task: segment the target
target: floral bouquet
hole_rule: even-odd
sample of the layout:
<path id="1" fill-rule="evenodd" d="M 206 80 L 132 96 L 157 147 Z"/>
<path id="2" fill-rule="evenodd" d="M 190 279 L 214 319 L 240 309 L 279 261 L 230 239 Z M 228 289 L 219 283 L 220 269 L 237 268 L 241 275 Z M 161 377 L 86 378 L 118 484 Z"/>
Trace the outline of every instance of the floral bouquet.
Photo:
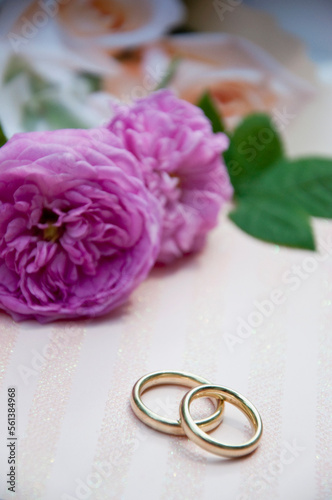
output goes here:
<path id="1" fill-rule="evenodd" d="M 205 245 L 208 233 L 217 223 L 220 210 L 228 206 L 231 220 L 250 235 L 272 243 L 313 250 L 316 246 L 309 217 L 332 217 L 332 161 L 324 158 L 287 159 L 280 135 L 284 123 L 312 93 L 310 86 L 288 72 L 259 48 L 234 36 L 187 33 L 160 37 L 185 19 L 185 8 L 176 0 L 146 2 L 142 12 L 135 1 L 113 2 L 85 0 L 74 2 L 46 1 L 4 2 L 1 15 L 8 28 L 1 52 L 1 99 L 0 200 L 0 307 L 18 321 L 33 318 L 43 323 L 63 318 L 100 316 L 123 304 L 156 264 L 168 265 L 186 255 L 201 251 Z"/>

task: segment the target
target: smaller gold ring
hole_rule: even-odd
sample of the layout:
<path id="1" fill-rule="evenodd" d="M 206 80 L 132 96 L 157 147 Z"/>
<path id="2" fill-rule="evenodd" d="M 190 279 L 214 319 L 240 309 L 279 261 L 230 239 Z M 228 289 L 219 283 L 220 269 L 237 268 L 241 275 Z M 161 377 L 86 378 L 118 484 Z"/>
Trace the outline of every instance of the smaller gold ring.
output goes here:
<path id="1" fill-rule="evenodd" d="M 227 457 L 240 457 L 248 454 L 254 451 L 258 446 L 262 435 L 263 427 L 261 418 L 255 406 L 248 400 L 240 394 L 230 389 L 217 385 L 206 385 L 201 387 L 197 387 L 188 392 L 184 397 L 180 405 L 180 412 L 181 424 L 188 438 L 207 451 L 220 456 Z M 201 397 L 222 397 L 228 402 L 234 405 L 238 408 L 247 416 L 255 431 L 254 436 L 248 441 L 243 444 L 237 445 L 228 445 L 215 440 L 200 429 L 192 418 L 190 412 L 190 405 L 192 401 Z"/>
<path id="2" fill-rule="evenodd" d="M 160 416 L 151 410 L 142 402 L 141 395 L 148 389 L 155 386 L 170 384 L 179 385 L 187 387 L 192 387 L 201 386 L 210 383 L 206 379 L 188 373 L 175 371 L 159 371 L 144 376 L 137 381 L 133 388 L 131 398 L 131 407 L 137 417 L 147 425 L 159 431 L 170 434 L 184 436 L 185 434 L 179 420 L 174 420 Z M 209 417 L 197 421 L 197 425 L 208 431 L 217 427 L 221 422 L 223 418 L 224 402 L 220 396 L 216 396 L 217 404 L 215 412 Z"/>

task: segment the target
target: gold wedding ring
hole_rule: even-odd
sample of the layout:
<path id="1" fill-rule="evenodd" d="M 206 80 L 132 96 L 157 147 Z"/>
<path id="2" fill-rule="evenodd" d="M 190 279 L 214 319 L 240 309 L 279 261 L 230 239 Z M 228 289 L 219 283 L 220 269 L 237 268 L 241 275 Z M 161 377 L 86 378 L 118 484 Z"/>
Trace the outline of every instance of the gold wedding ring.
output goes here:
<path id="1" fill-rule="evenodd" d="M 147 425 L 161 432 L 177 435 L 185 435 L 196 444 L 207 451 L 220 456 L 233 458 L 243 456 L 252 453 L 258 446 L 262 436 L 263 428 L 262 420 L 255 406 L 247 399 L 239 393 L 223 386 L 210 384 L 206 379 L 188 373 L 177 371 L 161 371 L 146 375 L 137 381 L 132 391 L 131 400 L 131 406 L 136 416 Z M 141 396 L 146 390 L 155 386 L 172 384 L 193 387 L 183 398 L 180 404 L 180 420 L 174 420 L 160 416 L 148 408 L 142 401 Z M 247 417 L 254 431 L 253 436 L 243 444 L 233 445 L 223 443 L 212 438 L 206 432 L 214 429 L 223 421 L 224 401 L 233 404 Z M 194 422 L 190 412 L 190 405 L 196 398 L 207 397 L 217 402 L 216 410 L 210 417 Z"/>
<path id="2" fill-rule="evenodd" d="M 144 376 L 136 382 L 132 391 L 131 400 L 131 406 L 136 416 L 147 425 L 159 431 L 170 434 L 177 435 L 185 435 L 185 431 L 178 420 L 173 420 L 159 415 L 152 411 L 142 402 L 141 395 L 148 389 L 156 386 L 170 384 L 178 385 L 188 387 L 206 386 L 210 382 L 205 379 L 188 373 L 175 371 L 159 371 Z M 212 397 L 216 401 L 216 410 L 211 416 L 197 421 L 195 425 L 207 431 L 214 429 L 219 425 L 223 418 L 224 403 L 223 398 L 218 395 Z"/>
<path id="3" fill-rule="evenodd" d="M 248 454 L 252 452 L 258 447 L 262 434 L 263 427 L 261 418 L 257 410 L 253 404 L 239 393 L 227 388 L 217 385 L 204 385 L 206 386 L 197 387 L 188 392 L 184 397 L 180 405 L 180 414 L 181 424 L 188 438 L 207 451 L 220 456 L 227 457 L 240 457 Z M 255 431 L 253 437 L 248 441 L 239 445 L 228 445 L 215 440 L 199 428 L 191 416 L 190 411 L 190 405 L 192 401 L 201 397 L 205 397 L 216 398 L 221 397 L 238 408 L 246 415 Z"/>

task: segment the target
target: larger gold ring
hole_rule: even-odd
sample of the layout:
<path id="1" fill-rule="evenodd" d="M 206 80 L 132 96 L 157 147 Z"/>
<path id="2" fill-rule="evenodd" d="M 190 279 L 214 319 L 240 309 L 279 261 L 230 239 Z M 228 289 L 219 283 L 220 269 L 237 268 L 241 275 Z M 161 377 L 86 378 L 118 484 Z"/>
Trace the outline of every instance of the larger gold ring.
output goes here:
<path id="1" fill-rule="evenodd" d="M 142 402 L 141 397 L 144 391 L 152 387 L 160 385 L 173 384 L 188 387 L 194 387 L 204 385 L 210 383 L 206 379 L 188 373 L 175 371 L 161 371 L 146 375 L 137 381 L 133 388 L 131 398 L 131 406 L 136 416 L 147 425 L 159 431 L 170 434 L 177 435 L 186 435 L 179 421 L 160 416 L 151 410 Z M 197 421 L 197 425 L 208 431 L 214 429 L 219 425 L 223 418 L 224 402 L 218 394 L 216 397 L 217 401 L 216 411 L 210 416 L 204 419 Z"/>
<path id="2" fill-rule="evenodd" d="M 205 386 L 194 388 L 185 395 L 180 405 L 180 410 L 181 424 L 188 438 L 207 451 L 220 456 L 229 457 L 238 457 L 246 455 L 252 452 L 258 447 L 262 434 L 263 427 L 261 418 L 257 410 L 252 403 L 240 394 L 230 389 L 217 385 L 205 385 Z M 201 397 L 222 397 L 228 402 L 234 405 L 238 408 L 247 416 L 255 431 L 253 437 L 248 441 L 243 444 L 237 445 L 232 445 L 224 444 L 212 438 L 198 427 L 192 418 L 190 412 L 190 405 L 192 401 Z"/>

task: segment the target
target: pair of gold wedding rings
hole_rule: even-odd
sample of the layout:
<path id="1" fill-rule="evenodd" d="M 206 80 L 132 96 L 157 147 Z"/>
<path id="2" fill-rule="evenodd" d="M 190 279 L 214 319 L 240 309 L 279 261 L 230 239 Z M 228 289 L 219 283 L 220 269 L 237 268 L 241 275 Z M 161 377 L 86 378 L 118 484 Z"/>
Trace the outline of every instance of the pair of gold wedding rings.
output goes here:
<path id="1" fill-rule="evenodd" d="M 185 435 L 196 444 L 211 453 L 225 457 L 240 457 L 251 453 L 258 447 L 262 434 L 263 427 L 261 418 L 255 406 L 247 399 L 237 392 L 225 387 L 211 384 L 204 378 L 180 371 L 159 371 L 144 376 L 137 381 L 133 388 L 131 398 L 131 406 L 136 416 L 147 425 L 161 432 L 176 435 Z M 209 436 L 206 431 L 212 431 L 223 421 L 224 401 L 231 403 L 244 413 L 253 427 L 254 435 L 246 442 L 242 444 L 231 445 L 222 443 Z M 146 390 L 159 385 L 172 385 L 174 384 L 192 388 L 182 399 L 179 409 L 180 416 L 179 421 L 160 416 L 151 410 L 143 403 L 141 396 Z M 190 405 L 196 398 L 207 397 L 212 398 L 216 405 L 215 411 L 211 416 L 195 422 L 190 413 Z"/>

